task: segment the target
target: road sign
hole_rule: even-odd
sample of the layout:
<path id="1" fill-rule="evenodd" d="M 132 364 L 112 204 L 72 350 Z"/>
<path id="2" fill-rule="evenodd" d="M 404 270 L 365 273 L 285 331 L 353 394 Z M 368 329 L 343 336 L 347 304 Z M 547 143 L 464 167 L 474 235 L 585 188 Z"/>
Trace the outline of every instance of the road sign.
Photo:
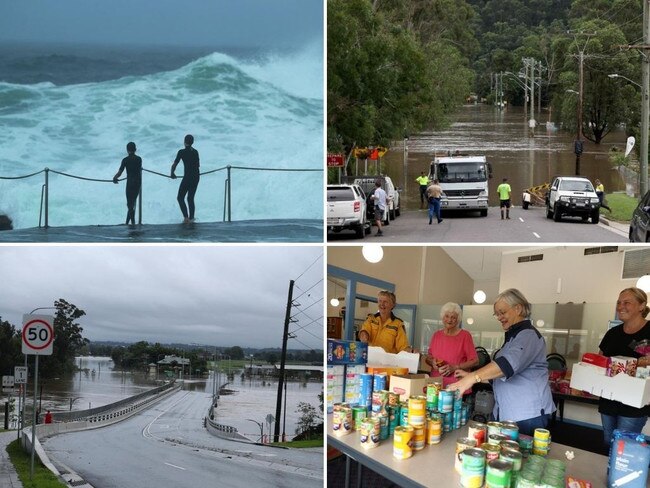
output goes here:
<path id="1" fill-rule="evenodd" d="M 51 355 L 53 350 L 54 334 L 53 323 L 54 319 L 50 316 L 40 315 L 33 315 L 25 314 L 23 317 L 22 342 L 22 353 L 29 355 Z"/>
<path id="2" fill-rule="evenodd" d="M 13 389 L 14 385 L 14 376 L 2 376 L 2 388 L 9 388 Z"/>
<path id="3" fill-rule="evenodd" d="M 266 419 L 265 419 L 268 424 L 275 422 L 275 417 L 271 414 L 267 414 Z"/>
<path id="4" fill-rule="evenodd" d="M 14 369 L 14 373 L 15 383 L 18 384 L 25 384 L 27 383 L 27 379 L 28 371 L 27 367 L 20 366 L 16 366 Z"/>
<path id="5" fill-rule="evenodd" d="M 342 154 L 338 154 L 328 153 L 327 156 L 327 166 L 330 167 L 342 167 L 345 165 L 344 162 L 344 155 Z"/>

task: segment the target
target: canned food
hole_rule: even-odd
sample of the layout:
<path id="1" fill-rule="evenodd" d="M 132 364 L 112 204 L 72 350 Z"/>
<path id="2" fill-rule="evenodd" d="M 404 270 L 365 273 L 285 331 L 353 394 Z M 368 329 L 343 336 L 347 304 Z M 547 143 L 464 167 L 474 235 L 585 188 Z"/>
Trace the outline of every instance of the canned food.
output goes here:
<path id="1" fill-rule="evenodd" d="M 521 470 L 523 459 L 521 452 L 513 450 L 508 449 L 502 450 L 500 454 L 499 459 L 512 463 L 512 471 L 517 472 Z"/>
<path id="2" fill-rule="evenodd" d="M 373 380 L 373 391 L 375 391 L 386 390 L 387 386 L 387 374 L 385 373 L 378 373 L 374 375 Z"/>
<path id="3" fill-rule="evenodd" d="M 500 434 L 501 423 L 499 422 L 488 422 L 487 425 L 487 434 L 488 436 L 492 434 Z"/>
<path id="4" fill-rule="evenodd" d="M 512 472 L 512 463 L 496 459 L 487 463 L 485 485 L 486 488 L 510 488 Z"/>
<path id="5" fill-rule="evenodd" d="M 361 421 L 358 429 L 361 436 L 359 436 L 362 447 L 368 449 L 377 447 L 380 442 L 380 428 L 378 419 L 374 418 L 367 418 Z"/>
<path id="6" fill-rule="evenodd" d="M 417 426 L 424 425 L 426 417 L 426 398 L 423 396 L 412 396 L 409 398 L 408 415 L 408 421 L 410 425 Z"/>
<path id="7" fill-rule="evenodd" d="M 502 451 L 507 449 L 512 450 L 519 451 L 520 449 L 519 443 L 515 441 L 509 440 L 505 440 L 500 443 L 500 447 Z"/>
<path id="8" fill-rule="evenodd" d="M 455 392 L 441 389 L 439 392 L 438 405 L 438 410 L 444 413 L 451 412 L 453 409 L 454 396 L 456 395 L 453 393 Z"/>
<path id="9" fill-rule="evenodd" d="M 360 406 L 352 406 L 353 422 L 354 428 L 357 429 L 359 428 L 360 424 L 367 416 L 367 411 L 366 407 Z"/>
<path id="10" fill-rule="evenodd" d="M 460 454 L 465 450 L 471 448 L 476 447 L 476 440 L 472 438 L 467 437 L 463 438 L 458 438 L 456 442 L 456 454 L 454 464 L 456 471 L 460 474 L 462 474 L 462 468 L 463 464 L 462 462 L 462 458 Z"/>
<path id="11" fill-rule="evenodd" d="M 490 460 L 498 459 L 500 455 L 500 446 L 496 444 L 484 443 L 480 446 L 486 453 L 486 457 L 487 461 L 492 461 Z"/>
<path id="12" fill-rule="evenodd" d="M 349 434 L 353 429 L 352 409 L 348 406 L 339 405 L 338 409 L 334 410 L 333 414 L 332 427 L 334 435 L 341 436 Z"/>
<path id="13" fill-rule="evenodd" d="M 461 482 L 461 486 L 464 488 L 479 488 L 483 486 L 486 461 L 485 451 L 479 448 L 470 448 L 458 453 L 462 459 Z"/>
<path id="14" fill-rule="evenodd" d="M 397 445 L 399 444 L 410 445 L 412 441 L 414 433 L 413 427 L 409 426 L 400 426 L 395 428 L 394 437 L 394 444 Z"/>
<path id="15" fill-rule="evenodd" d="M 440 443 L 442 435 L 442 420 L 440 416 L 436 414 L 430 417 L 427 422 L 427 438 L 426 440 L 427 444 L 431 445 Z"/>
<path id="16" fill-rule="evenodd" d="M 477 442 L 477 446 L 479 447 L 485 442 L 486 438 L 487 428 L 486 424 L 478 422 L 473 421 L 469 423 L 468 432 L 468 437 L 474 438 Z"/>
<path id="17" fill-rule="evenodd" d="M 506 436 L 514 441 L 518 441 L 519 431 L 519 426 L 515 423 L 507 422 L 503 422 L 500 429 L 500 433 Z"/>
<path id="18" fill-rule="evenodd" d="M 505 436 L 501 434 L 489 434 L 488 437 L 488 443 L 498 445 L 500 445 L 502 441 L 508 440 L 509 439 Z"/>

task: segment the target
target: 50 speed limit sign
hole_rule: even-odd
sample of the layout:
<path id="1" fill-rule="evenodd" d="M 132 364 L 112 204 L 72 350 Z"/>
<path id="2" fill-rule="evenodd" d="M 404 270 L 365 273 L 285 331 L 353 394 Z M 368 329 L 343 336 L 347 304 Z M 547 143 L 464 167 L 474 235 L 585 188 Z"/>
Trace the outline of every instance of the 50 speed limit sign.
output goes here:
<path id="1" fill-rule="evenodd" d="M 53 350 L 54 334 L 53 321 L 53 317 L 44 315 L 29 315 L 27 314 L 23 316 L 22 343 L 22 353 L 29 355 L 51 355 Z"/>

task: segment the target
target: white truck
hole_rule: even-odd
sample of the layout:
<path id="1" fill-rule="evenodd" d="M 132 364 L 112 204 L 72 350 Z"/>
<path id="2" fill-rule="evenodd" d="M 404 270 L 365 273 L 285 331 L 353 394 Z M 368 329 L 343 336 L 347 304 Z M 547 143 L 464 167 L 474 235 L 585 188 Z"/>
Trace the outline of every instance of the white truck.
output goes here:
<path id="1" fill-rule="evenodd" d="M 366 196 L 362 189 L 357 185 L 327 185 L 327 230 L 335 233 L 339 233 L 343 230 L 353 230 L 358 238 L 362 238 L 371 232 L 371 222 L 367 217 L 367 209 Z"/>
<path id="2" fill-rule="evenodd" d="M 443 211 L 456 210 L 478 210 L 481 216 L 487 216 L 488 210 L 488 199 L 489 193 L 488 182 L 492 175 L 491 167 L 485 156 L 456 155 L 436 156 L 431 164 L 429 177 L 433 180 L 437 179 L 443 191 L 441 202 L 441 207 Z"/>

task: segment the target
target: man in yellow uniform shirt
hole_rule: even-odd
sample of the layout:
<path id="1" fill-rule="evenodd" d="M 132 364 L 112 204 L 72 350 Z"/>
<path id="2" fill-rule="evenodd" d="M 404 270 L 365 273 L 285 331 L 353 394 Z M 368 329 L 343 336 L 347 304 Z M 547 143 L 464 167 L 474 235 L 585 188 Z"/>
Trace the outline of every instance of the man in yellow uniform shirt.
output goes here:
<path id="1" fill-rule="evenodd" d="M 416 179 L 417 184 L 418 182 L 420 192 L 421 206 L 420 208 L 424 208 L 425 202 L 425 196 L 429 182 L 429 178 L 425 175 L 425 172 L 421 172 L 421 175 L 417 178 Z"/>
<path id="2" fill-rule="evenodd" d="M 403 321 L 395 316 L 392 311 L 396 303 L 396 297 L 392 292 L 386 291 L 381 291 L 378 295 L 378 312 L 374 314 L 369 314 L 359 333 L 359 339 L 363 342 L 365 342 L 372 346 L 382 347 L 386 352 L 395 354 L 404 350 L 410 350 L 410 348 Z"/>

